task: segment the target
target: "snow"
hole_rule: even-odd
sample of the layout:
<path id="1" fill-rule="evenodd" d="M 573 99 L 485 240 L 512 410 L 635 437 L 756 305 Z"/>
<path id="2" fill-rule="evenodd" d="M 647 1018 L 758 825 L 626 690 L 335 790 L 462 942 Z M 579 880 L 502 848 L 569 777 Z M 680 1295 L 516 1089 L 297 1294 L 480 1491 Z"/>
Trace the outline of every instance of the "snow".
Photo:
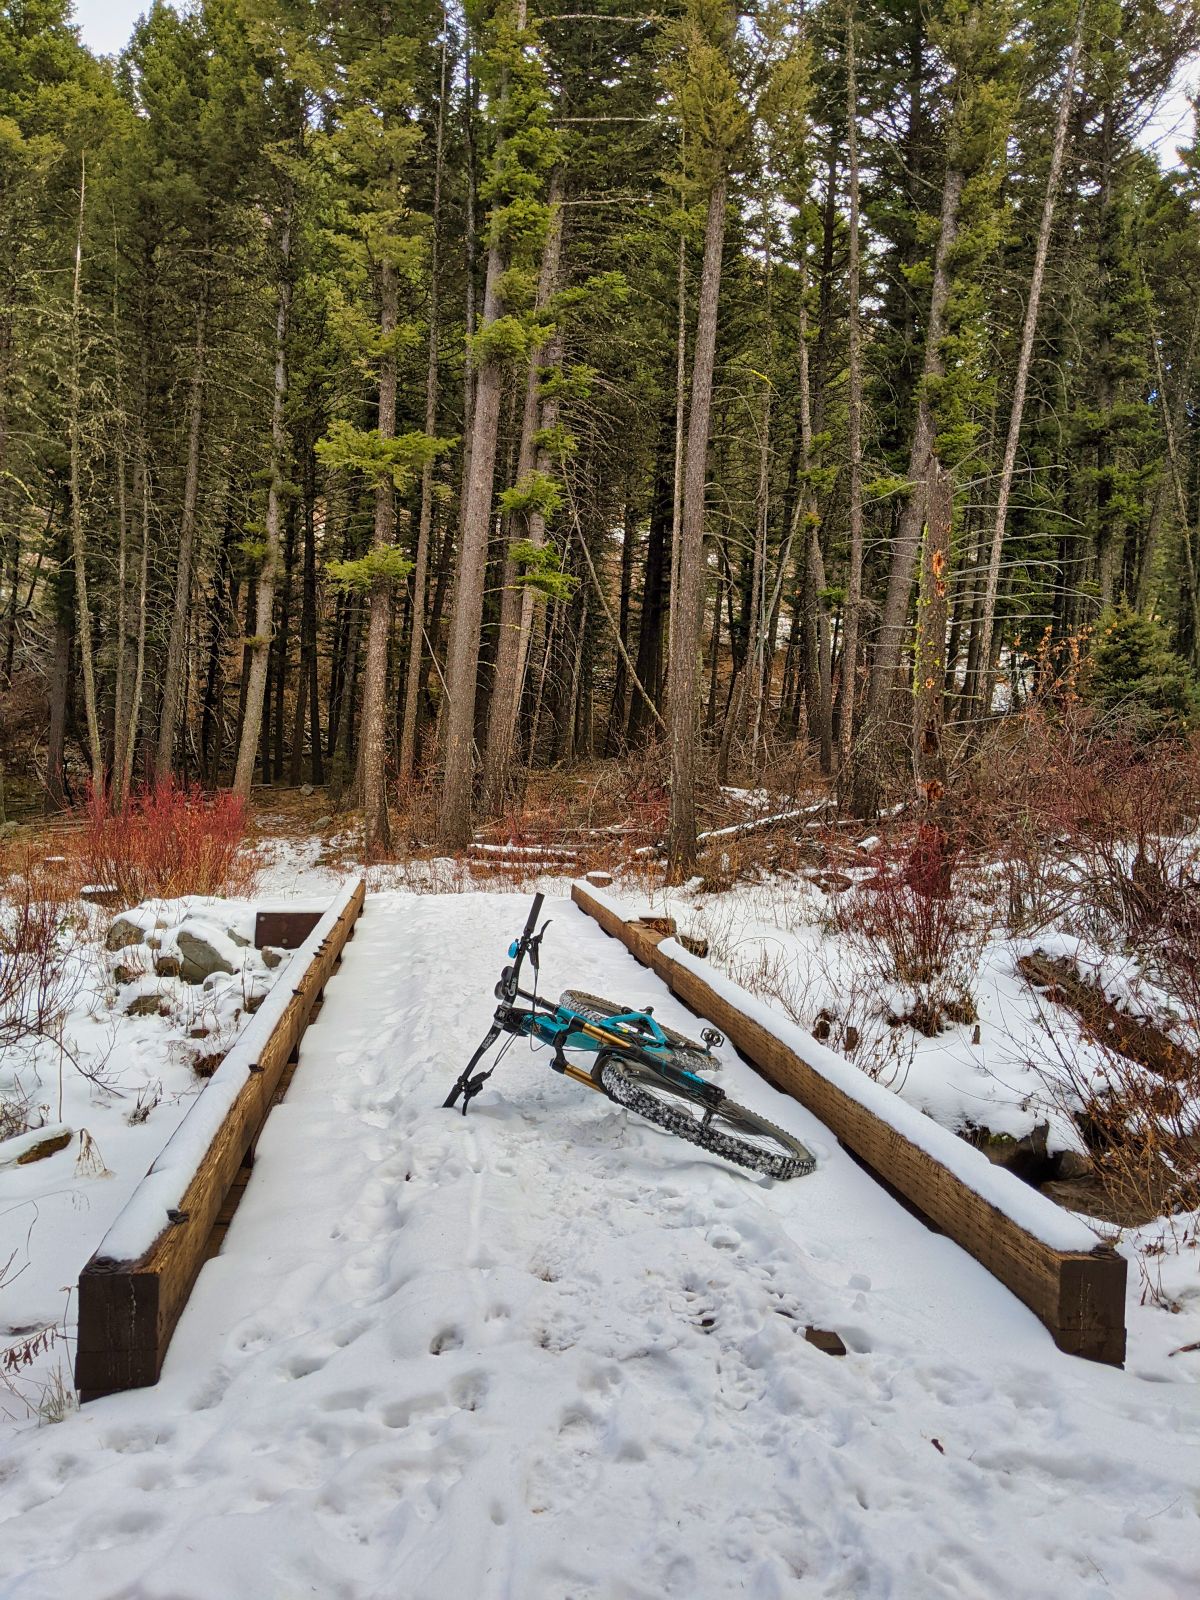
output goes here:
<path id="1" fill-rule="evenodd" d="M 871 1078 L 954 1134 L 978 1127 L 1019 1140 L 1044 1123 L 1049 1152 L 1084 1148 L 1070 1105 L 1059 1087 L 1063 1056 L 1102 1068 L 1101 1055 L 1061 1010 L 1047 1005 L 1017 971 L 1016 960 L 1034 946 L 1059 950 L 1063 942 L 1048 933 L 1031 942 L 1011 939 L 1001 930 L 984 931 L 964 954 L 961 978 L 974 997 L 979 1023 L 952 1026 L 930 1038 L 888 1020 L 909 1010 L 911 994 L 862 969 L 860 957 L 832 927 L 828 908 L 833 898 L 807 878 L 773 878 L 718 894 L 700 893 L 698 882 L 647 896 L 634 885 L 616 882 L 604 899 L 618 915 L 673 915 L 682 932 L 708 939 L 708 962 L 809 1036 L 820 1019 L 832 1020 L 830 1044 L 864 1077 Z M 1119 958 L 1109 956 L 1104 970 L 1118 988 Z M 870 869 L 843 865 L 839 869 L 851 882 Z"/>
<path id="2" fill-rule="evenodd" d="M 1066 1252 L 1089 1252 L 1097 1243 L 1096 1235 L 1082 1222 L 1003 1169 L 993 1165 L 985 1155 L 870 1078 L 846 1060 L 691 953 L 672 938 L 658 946 L 663 955 L 705 980 L 719 996 L 760 1025 L 835 1087 L 943 1165 L 967 1187 L 1051 1249 Z"/>
<path id="3" fill-rule="evenodd" d="M 178 1207 L 197 1168 L 245 1084 L 251 1070 L 294 996 L 291 983 L 276 984 L 246 1025 L 102 1241 L 98 1254 L 114 1261 L 135 1261 L 148 1251 L 168 1224 L 168 1212 Z M 356 881 L 349 881 L 331 903 L 308 938 L 291 959 L 298 973 L 308 966 L 356 891 Z M 184 926 L 205 929 L 205 938 L 212 935 L 212 925 L 192 920 Z M 226 941 L 235 956 L 239 953 L 231 941 Z"/>
<path id="4" fill-rule="evenodd" d="M 71 1001 L 60 1036 L 9 1047 L 0 1054 L 0 1101 L 25 1108 L 31 1132 L 0 1144 L 0 1360 L 31 1330 L 58 1330 L 27 1367 L 0 1373 L 0 1430 L 30 1425 L 60 1380 L 69 1385 L 78 1274 L 205 1086 L 201 1073 L 230 1046 L 249 1011 L 288 966 L 268 972 L 258 951 L 229 940 L 237 971 L 215 974 L 202 986 L 153 975 L 154 956 L 170 953 L 175 925 L 197 917 L 246 941 L 252 936 L 256 906 L 252 903 L 185 896 L 115 912 L 161 945 L 157 951 L 144 943 L 109 952 L 103 948 L 110 916 L 88 906 L 79 910 L 79 939 L 70 953 L 67 989 Z M 76 1132 L 68 1146 L 36 1162 L 16 1165 L 16 1150 L 40 1143 L 63 1124 Z M 129 1006 L 140 998 L 151 999 L 150 1014 L 130 1015 Z"/>
<path id="5" fill-rule="evenodd" d="M 819 1155 L 816 1174 L 781 1186 L 758 1181 L 658 1132 L 547 1069 L 547 1058 L 516 1044 L 465 1120 L 439 1104 L 492 1015 L 492 982 L 528 907 L 524 896 L 376 894 L 259 1144 L 254 1174 L 219 1255 L 204 1266 L 156 1387 L 103 1400 L 0 1446 L 0 1592 L 6 1600 L 228 1600 L 229 1595 L 594 1600 L 853 1597 L 859 1599 L 1179 1600 L 1194 1593 L 1200 1546 L 1195 1464 L 1200 1364 L 1141 1338 L 1150 1311 L 1134 1322 L 1127 1372 L 1062 1356 L 1037 1320 L 970 1258 L 898 1207 L 802 1108 L 775 1093 L 729 1050 L 721 1080 L 733 1094 L 792 1130 Z M 569 904 L 551 903 L 541 979 L 548 994 L 574 983 L 695 1027 L 659 981 Z M 803 1340 L 807 1323 L 839 1331 L 850 1354 L 833 1360 Z"/>
<path id="6" fill-rule="evenodd" d="M 708 961 L 693 954 L 672 937 L 657 946 L 662 955 L 704 980 L 722 999 L 770 1033 L 823 1078 L 947 1168 L 971 1190 L 1052 1249 L 1067 1252 L 1090 1252 L 1098 1242 L 1092 1229 L 992 1162 L 975 1148 L 871 1078 L 841 1056 L 729 978 Z M 648 904 L 640 908 L 581 880 L 580 890 L 622 919 L 656 915 Z"/>

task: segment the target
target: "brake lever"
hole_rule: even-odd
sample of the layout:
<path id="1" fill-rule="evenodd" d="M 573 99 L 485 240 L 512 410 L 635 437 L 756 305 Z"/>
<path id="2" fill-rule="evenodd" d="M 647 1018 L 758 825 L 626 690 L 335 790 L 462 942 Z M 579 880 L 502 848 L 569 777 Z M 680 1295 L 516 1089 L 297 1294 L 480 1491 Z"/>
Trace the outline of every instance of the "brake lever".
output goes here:
<path id="1" fill-rule="evenodd" d="M 548 919 L 541 929 L 530 941 L 528 948 L 528 953 L 535 973 L 540 971 L 540 944 L 543 939 L 552 919 Z"/>

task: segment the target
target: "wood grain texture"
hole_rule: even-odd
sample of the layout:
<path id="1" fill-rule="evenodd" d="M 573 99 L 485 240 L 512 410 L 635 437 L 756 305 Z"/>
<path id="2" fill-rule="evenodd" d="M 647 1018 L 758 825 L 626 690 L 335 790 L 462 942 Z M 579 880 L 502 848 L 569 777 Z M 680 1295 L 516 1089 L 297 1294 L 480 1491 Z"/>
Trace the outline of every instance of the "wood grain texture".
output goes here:
<path id="1" fill-rule="evenodd" d="M 284 910 L 261 911 L 256 914 L 254 945 L 259 949 L 266 947 L 289 950 L 300 948 L 314 930 L 321 918 L 322 913 L 308 909 L 288 909 Z"/>
<path id="2" fill-rule="evenodd" d="M 811 1110 L 861 1162 L 997 1277 L 1043 1322 L 1061 1350 L 1116 1366 L 1124 1362 L 1126 1260 L 1110 1247 L 1099 1245 L 1090 1253 L 1070 1253 L 1053 1250 L 972 1189 L 934 1157 L 839 1088 L 762 1026 L 742 1013 L 706 981 L 659 948 L 666 934 L 655 934 L 635 919 L 628 921 L 577 883 L 571 892 L 574 902 L 659 976 L 685 1005 L 720 1029 L 731 1043 L 773 1083 Z"/>
<path id="3" fill-rule="evenodd" d="M 293 993 L 194 1174 L 179 1205 L 150 1250 L 136 1262 L 115 1262 L 95 1254 L 80 1274 L 76 1384 L 83 1400 L 156 1382 L 170 1341 L 200 1269 L 210 1253 L 210 1236 L 232 1194 L 244 1177 L 243 1169 L 270 1110 L 295 1063 L 300 1041 L 319 1004 L 319 999 L 363 908 L 366 881 L 360 879 L 346 905 L 298 978 L 293 981 Z"/>

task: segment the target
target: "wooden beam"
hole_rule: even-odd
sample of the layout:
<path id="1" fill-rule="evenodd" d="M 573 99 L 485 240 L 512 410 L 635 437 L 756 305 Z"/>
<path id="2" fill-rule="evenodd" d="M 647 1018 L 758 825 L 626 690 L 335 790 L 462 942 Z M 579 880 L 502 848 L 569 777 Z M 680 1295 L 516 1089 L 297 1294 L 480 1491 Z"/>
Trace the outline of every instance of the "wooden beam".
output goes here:
<path id="1" fill-rule="evenodd" d="M 1041 1319 L 1062 1351 L 1117 1366 L 1124 1362 L 1126 1262 L 1113 1248 L 1098 1243 L 1092 1250 L 1062 1251 L 1053 1248 L 973 1188 L 943 1162 L 840 1087 L 758 1021 L 745 1014 L 730 1000 L 730 984 L 719 990 L 661 946 L 667 936 L 647 919 L 627 918 L 578 883 L 571 889 L 574 902 L 659 976 L 690 1010 L 714 1024 L 767 1079 L 811 1110 L 862 1163 L 990 1271 Z M 1007 1183 L 1015 1184 L 1013 1210 L 1028 1210 L 1031 1191 L 1013 1175 L 989 1168 L 989 1185 L 1001 1193 Z M 1049 1218 L 1056 1208 L 1045 1198 Z"/>
<path id="2" fill-rule="evenodd" d="M 239 1061 L 222 1063 L 246 1074 L 176 1203 L 162 1213 L 162 1228 L 152 1245 L 137 1260 L 121 1259 L 110 1245 L 113 1229 L 80 1274 L 76 1384 L 84 1401 L 117 1391 L 156 1382 L 175 1327 L 210 1248 L 212 1231 L 231 1215 L 239 1184 L 244 1187 L 245 1167 L 266 1118 L 296 1060 L 300 1042 L 363 906 L 366 882 L 360 878 L 344 896 L 336 916 L 327 923 L 320 912 L 312 934 L 297 956 L 298 977 L 289 969 L 279 980 L 293 991 L 273 1022 L 261 1012 L 251 1019 L 235 1047 Z M 157 1204 L 158 1183 L 170 1142 L 125 1208 Z M 211 1084 L 196 1101 L 174 1136 L 187 1148 L 189 1119 L 209 1114 L 203 1099 Z"/>
<path id="3" fill-rule="evenodd" d="M 311 934 L 321 919 L 322 913 L 308 909 L 263 910 L 257 913 L 255 926 L 254 945 L 259 949 L 266 947 L 289 950 L 300 948 Z"/>

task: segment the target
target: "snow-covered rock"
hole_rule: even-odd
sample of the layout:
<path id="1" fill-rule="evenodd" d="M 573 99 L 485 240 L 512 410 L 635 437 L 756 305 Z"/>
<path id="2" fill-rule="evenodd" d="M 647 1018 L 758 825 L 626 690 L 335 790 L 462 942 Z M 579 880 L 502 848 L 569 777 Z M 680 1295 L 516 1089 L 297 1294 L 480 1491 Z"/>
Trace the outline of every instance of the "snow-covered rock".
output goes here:
<path id="1" fill-rule="evenodd" d="M 210 923 L 197 919 L 189 919 L 174 931 L 174 941 L 182 960 L 181 974 L 185 981 L 199 983 L 215 972 L 233 974 L 241 964 L 239 948 L 227 933 Z"/>

